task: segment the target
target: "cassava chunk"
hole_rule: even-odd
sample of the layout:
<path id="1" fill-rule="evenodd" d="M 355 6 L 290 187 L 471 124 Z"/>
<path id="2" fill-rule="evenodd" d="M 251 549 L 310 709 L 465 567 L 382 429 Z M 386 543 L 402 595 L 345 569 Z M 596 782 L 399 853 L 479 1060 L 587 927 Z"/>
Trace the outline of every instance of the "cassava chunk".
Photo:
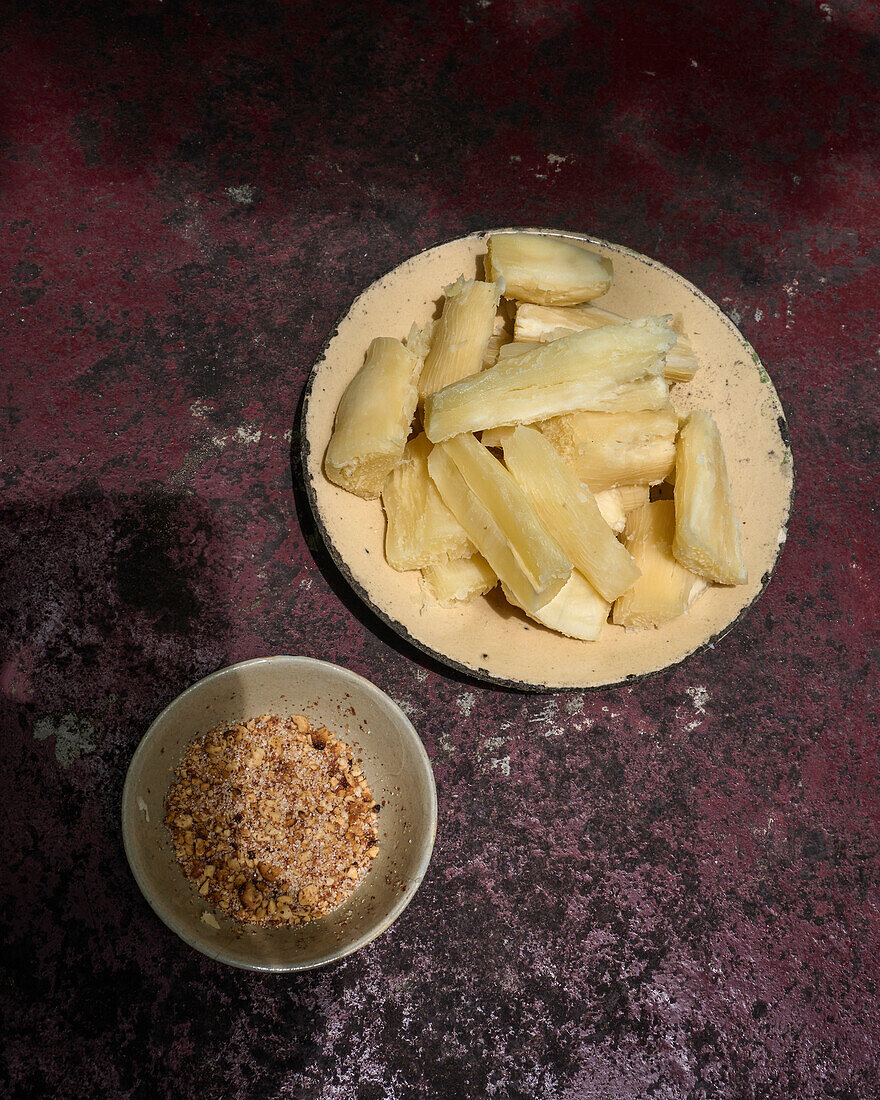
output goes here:
<path id="1" fill-rule="evenodd" d="M 385 555 L 391 567 L 402 571 L 420 568 L 452 558 L 464 557 L 473 553 L 474 548 L 467 534 L 443 502 L 428 472 L 428 459 L 432 446 L 423 432 L 406 444 L 402 462 L 389 475 L 382 489 L 382 500 L 387 519 L 385 543 Z"/>
<path id="2" fill-rule="evenodd" d="M 675 526 L 675 508 L 672 500 L 658 500 L 635 509 L 627 515 L 626 545 L 642 574 L 635 584 L 615 602 L 611 621 L 630 630 L 659 627 L 683 614 L 706 588 L 706 581 L 688 570 L 675 559 L 672 552 L 672 542 Z"/>
<path id="3" fill-rule="evenodd" d="M 488 343 L 493 334 L 497 308 L 503 284 L 465 280 L 463 276 L 445 289 L 445 300 L 442 315 L 434 328 L 430 346 L 419 381 L 419 393 L 421 397 L 434 392 L 451 383 L 481 370 Z"/>
<path id="4" fill-rule="evenodd" d="M 527 496 L 544 526 L 558 543 L 576 568 L 606 601 L 613 601 L 634 583 L 640 574 L 631 556 L 617 539 L 602 515 L 592 495 L 559 456 L 552 445 L 539 431 L 519 425 L 503 443 L 505 463 Z"/>
<path id="5" fill-rule="evenodd" d="M 428 460 L 429 472 L 443 499 L 497 575 L 515 595 L 519 605 L 530 612 L 548 602 L 561 588 L 571 574 L 571 562 L 542 526 L 526 496 L 502 464 L 471 435 L 457 437 L 434 447 Z"/>
<path id="6" fill-rule="evenodd" d="M 367 499 L 378 498 L 388 473 L 401 461 L 413 418 L 417 400 L 417 382 L 423 361 L 396 339 L 380 337 L 371 342 L 363 365 L 349 384 L 338 406 L 334 429 L 325 456 L 324 466 L 327 477 L 337 485 Z"/>
<path id="7" fill-rule="evenodd" d="M 489 591 L 499 582 L 494 571 L 482 555 L 476 552 L 472 556 L 436 563 L 423 569 L 422 574 L 425 586 L 429 593 L 442 607 L 449 608 L 461 603 L 468 602 Z"/>
<path id="8" fill-rule="evenodd" d="M 672 473 L 676 460 L 676 437 L 678 430 L 678 415 L 670 405 L 663 409 L 621 413 L 599 413 L 587 412 L 572 414 L 566 419 L 571 448 L 569 458 L 579 478 L 588 484 L 593 492 L 624 485 L 645 484 L 658 484 Z M 550 426 L 542 431 L 551 436 Z"/>
<path id="9" fill-rule="evenodd" d="M 538 234 L 506 233 L 490 236 L 485 264 L 488 279 L 502 277 L 505 282 L 505 295 L 520 301 L 562 305 L 588 301 L 606 292 L 611 285 L 613 270 L 611 261 L 576 243 Z"/>
<path id="10" fill-rule="evenodd" d="M 689 569 L 721 584 L 735 585 L 745 583 L 748 577 L 742 554 L 739 523 L 736 518 L 720 435 L 712 417 L 704 411 L 698 410 L 691 413 L 680 434 L 677 452 L 674 499 L 676 520 L 673 552 L 677 560 Z"/>
<path id="11" fill-rule="evenodd" d="M 577 570 L 573 570 L 568 582 L 555 597 L 541 608 L 525 612 L 529 617 L 554 631 L 579 640 L 594 641 L 601 636 L 611 605 L 604 600 Z M 509 602 L 516 604 L 516 599 L 508 590 L 504 589 Z"/>
<path id="12" fill-rule="evenodd" d="M 662 376 L 665 354 L 675 338 L 660 318 L 644 318 L 625 326 L 586 330 L 541 346 L 519 357 L 503 360 L 490 369 L 453 383 L 425 399 L 424 426 L 429 439 L 436 444 L 455 435 L 505 425 L 528 423 L 579 410 L 612 412 L 662 408 L 668 404 L 668 388 Z"/>
<path id="13" fill-rule="evenodd" d="M 529 304 L 521 304 L 517 310 L 514 328 L 514 342 L 548 342 L 583 329 L 626 324 L 627 318 L 603 308 L 592 304 L 578 307 L 558 307 Z M 684 382 L 692 379 L 699 365 L 690 340 L 684 330 L 680 316 L 665 318 L 676 334 L 676 342 L 667 354 L 664 372 L 667 383 Z"/>

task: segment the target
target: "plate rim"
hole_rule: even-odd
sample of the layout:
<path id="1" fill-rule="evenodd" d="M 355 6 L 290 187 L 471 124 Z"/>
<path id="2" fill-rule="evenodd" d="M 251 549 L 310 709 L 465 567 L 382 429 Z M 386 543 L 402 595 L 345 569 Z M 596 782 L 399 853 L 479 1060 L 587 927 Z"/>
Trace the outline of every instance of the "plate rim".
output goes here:
<path id="1" fill-rule="evenodd" d="M 706 294 L 678 272 L 659 261 L 625 245 L 588 234 L 552 228 L 510 226 L 477 231 L 442 239 L 415 252 L 376 277 L 356 294 L 330 331 L 310 369 L 300 407 L 300 452 L 301 474 L 313 519 L 334 565 L 362 603 L 400 638 L 435 661 L 478 683 L 525 693 L 542 694 L 597 691 L 629 685 L 669 672 L 696 655 L 714 647 L 750 613 L 766 590 L 785 549 L 794 506 L 796 482 L 794 455 L 787 417 L 772 378 L 750 342 L 723 309 Z M 309 468 L 312 447 L 306 428 L 313 391 L 330 346 L 338 334 L 340 326 L 365 294 L 399 268 L 433 250 L 464 241 L 483 240 L 494 234 L 527 233 L 567 238 L 601 246 L 619 254 L 634 257 L 674 279 L 711 309 L 729 327 L 765 377 L 760 381 L 770 388 L 780 411 L 777 421 L 781 439 L 789 457 L 790 482 L 786 513 L 779 532 L 787 537 L 779 542 L 772 562 L 762 575 L 760 585 L 751 600 L 724 627 L 688 652 L 660 668 L 626 675 L 601 683 L 573 685 L 551 685 L 496 676 L 484 669 L 475 669 L 434 649 L 413 636 L 406 627 L 374 604 L 334 544 L 325 526 L 318 503 L 317 493 Z"/>

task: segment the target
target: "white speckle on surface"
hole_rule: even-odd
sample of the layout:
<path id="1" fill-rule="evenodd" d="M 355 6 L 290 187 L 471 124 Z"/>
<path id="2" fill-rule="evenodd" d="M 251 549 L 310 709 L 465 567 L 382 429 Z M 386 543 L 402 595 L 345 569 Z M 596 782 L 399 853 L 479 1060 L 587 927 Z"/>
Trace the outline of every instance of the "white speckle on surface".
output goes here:
<path id="1" fill-rule="evenodd" d="M 764 826 L 758 825 L 753 828 L 753 835 L 767 837 L 771 831 L 774 823 L 774 816 L 771 812 L 767 818 Z"/>
<path id="2" fill-rule="evenodd" d="M 529 719 L 530 724 L 541 722 L 552 722 L 556 719 L 558 707 L 556 700 L 548 700 L 543 706 L 536 710 L 535 714 Z"/>
<path id="3" fill-rule="evenodd" d="M 709 698 L 708 690 L 703 686 L 694 686 L 686 689 L 687 693 L 691 697 L 696 713 L 700 715 L 705 715 L 705 706 Z"/>
<path id="4" fill-rule="evenodd" d="M 794 324 L 794 319 L 792 307 L 793 302 L 798 293 L 799 284 L 796 277 L 791 282 L 782 286 L 787 298 L 786 309 L 786 329 L 791 328 Z"/>
<path id="5" fill-rule="evenodd" d="M 419 713 L 420 707 L 408 697 L 403 697 L 401 698 L 397 698 L 396 701 L 401 710 L 409 717 Z"/>
<path id="6" fill-rule="evenodd" d="M 237 427 L 235 432 L 237 439 L 245 443 L 259 443 L 262 436 L 262 430 L 247 425 Z"/>
<path id="7" fill-rule="evenodd" d="M 738 324 L 742 320 L 742 316 L 736 306 L 725 306 L 724 310 L 727 315 L 734 324 Z M 734 301 L 730 298 L 722 298 L 725 304 L 728 301 Z"/>
<path id="8" fill-rule="evenodd" d="M 468 717 L 472 711 L 476 698 L 475 694 L 470 692 L 464 692 L 456 701 L 456 705 L 464 717 Z"/>
<path id="9" fill-rule="evenodd" d="M 507 738 L 499 736 L 483 738 L 476 747 L 476 758 L 484 770 L 498 768 L 500 760 L 504 759 L 508 760 L 508 769 L 503 774 L 509 774 L 509 756 L 502 757 L 493 755 L 504 749 L 507 744 Z"/>
<path id="10" fill-rule="evenodd" d="M 254 187 L 248 184 L 240 184 L 242 185 L 226 187 L 225 191 L 226 195 L 235 202 L 241 205 L 248 205 L 252 203 L 255 197 L 256 192 Z"/>
<path id="11" fill-rule="evenodd" d="M 495 770 L 499 770 L 503 775 L 508 776 L 510 775 L 510 756 L 506 756 L 501 758 L 493 758 L 490 762 L 490 767 Z"/>
<path id="12" fill-rule="evenodd" d="M 137 800 L 138 809 L 144 814 L 146 820 L 149 824 L 150 820 L 148 807 L 144 799 L 139 796 Z"/>
<path id="13" fill-rule="evenodd" d="M 198 201 L 193 195 L 188 195 L 184 199 L 180 209 L 181 221 L 176 230 L 186 240 L 196 242 L 197 246 L 204 252 L 204 240 L 207 235 L 205 231 L 205 222 L 200 210 Z M 93 304 L 90 299 L 89 304 Z"/>
<path id="14" fill-rule="evenodd" d="M 535 175 L 534 173 L 536 179 L 544 180 L 548 179 L 546 174 L 536 172 Z"/>
<path id="15" fill-rule="evenodd" d="M 694 58 L 690 59 L 690 63 L 691 67 L 696 68 L 698 68 L 698 63 Z"/>
<path id="16" fill-rule="evenodd" d="M 225 447 L 227 441 L 225 437 L 221 435 L 216 435 L 212 437 L 211 441 L 213 445 L 220 449 Z"/>
<path id="17" fill-rule="evenodd" d="M 559 165 L 566 163 L 567 159 L 566 157 L 558 154 L 551 153 L 547 155 L 548 163 L 554 166 L 556 166 L 557 170 Z"/>
<path id="18" fill-rule="evenodd" d="M 213 928 L 219 930 L 220 926 L 212 912 L 207 911 L 202 913 L 201 917 L 201 921 Z"/>
<path id="19" fill-rule="evenodd" d="M 522 159 L 520 155 L 515 154 L 510 156 L 510 162 L 515 163 L 520 163 Z"/>
<path id="20" fill-rule="evenodd" d="M 94 751 L 98 747 L 94 727 L 90 720 L 70 712 L 61 717 L 56 723 L 50 718 L 40 719 L 34 726 L 33 735 L 36 740 L 44 740 L 51 736 L 55 736 L 55 751 L 56 759 L 60 766 L 66 769 L 77 759 Z"/>
<path id="21" fill-rule="evenodd" d="M 683 725 L 683 732 L 689 733 L 698 728 L 703 722 L 706 711 L 706 703 L 708 702 L 709 696 L 707 689 L 703 686 L 694 686 L 686 689 L 687 694 L 691 697 L 692 704 L 695 712 L 695 717 Z"/>
<path id="22" fill-rule="evenodd" d="M 833 12 L 831 5 L 827 3 L 819 3 L 819 10 L 822 14 L 823 21 L 832 22 Z"/>
<path id="23" fill-rule="evenodd" d="M 211 404 L 205 402 L 200 399 L 198 399 L 190 405 L 190 412 L 193 417 L 199 419 L 203 419 L 213 410 Z"/>
<path id="24" fill-rule="evenodd" d="M 310 589 L 312 586 L 312 579 L 307 576 L 300 578 L 299 587 L 302 589 Z"/>
<path id="25" fill-rule="evenodd" d="M 755 313 L 755 321 L 760 322 L 764 316 L 763 312 L 760 308 L 756 308 Z"/>

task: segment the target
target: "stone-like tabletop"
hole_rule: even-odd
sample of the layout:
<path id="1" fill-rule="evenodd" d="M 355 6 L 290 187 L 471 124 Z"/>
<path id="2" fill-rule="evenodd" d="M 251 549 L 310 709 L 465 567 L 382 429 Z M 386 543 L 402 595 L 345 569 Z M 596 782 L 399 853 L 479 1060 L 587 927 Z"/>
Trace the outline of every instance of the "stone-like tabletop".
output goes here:
<path id="1" fill-rule="evenodd" d="M 0 341 L 3 369 L 0 649 L 3 1027 L 0 1091 L 8 1097 L 284 1097 L 320 1100 L 488 1096 L 512 1100 L 869 1099 L 880 1094 L 878 775 L 878 305 L 878 10 L 867 2 L 577 4 L 574 0 L 464 0 L 460 3 L 161 3 L 39 5 L 11 0 L 0 39 Z M 459 677 L 399 641 L 347 588 L 320 543 L 301 488 L 297 412 L 309 371 L 339 318 L 359 291 L 415 251 L 474 230 L 509 225 L 555 226 L 623 243 L 677 270 L 724 308 L 761 355 L 788 414 L 798 489 L 787 543 L 769 588 L 731 635 L 674 669 L 626 687 L 583 693 L 523 695 Z M 403 707 L 420 733 L 436 771 L 440 820 L 433 862 L 412 904 L 388 932 L 344 963 L 296 976 L 262 976 L 229 969 L 192 951 L 155 918 L 128 871 L 119 830 L 120 793 L 129 759 L 148 724 L 188 683 L 228 663 L 281 651 L 335 661 L 374 681 Z"/>

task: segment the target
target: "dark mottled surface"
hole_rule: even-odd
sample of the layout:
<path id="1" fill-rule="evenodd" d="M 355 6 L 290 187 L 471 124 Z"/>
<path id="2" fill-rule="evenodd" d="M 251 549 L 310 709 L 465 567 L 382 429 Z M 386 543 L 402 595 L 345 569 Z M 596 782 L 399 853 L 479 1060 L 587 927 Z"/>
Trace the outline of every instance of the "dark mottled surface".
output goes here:
<path id="1" fill-rule="evenodd" d="M 402 1098 L 416 1095 L 587 1100 L 790 1097 L 865 1100 L 880 1095 L 878 776 L 878 228 L 878 7 L 862 1 L 590 5 L 564 0 L 386 3 L 40 5 L 11 0 L 0 39 L 0 326 L 3 354 L 1 687 L 3 1029 L 0 1091 L 9 1096 Z M 475 228 L 530 223 L 587 231 L 649 253 L 693 281 L 730 312 L 766 362 L 788 414 L 800 486 L 788 544 L 770 589 L 732 636 L 673 671 L 632 687 L 586 695 L 524 696 L 465 682 L 404 649 L 344 591 L 301 508 L 290 432 L 310 365 L 355 292 L 416 250 Z M 435 764 L 440 803 L 438 847 L 421 891 L 394 928 L 358 955 L 323 971 L 279 979 L 234 972 L 197 955 L 164 928 L 140 896 L 122 854 L 117 811 L 127 762 L 150 719 L 190 681 L 231 661 L 281 651 L 330 658 L 372 678 L 410 713 Z"/>

